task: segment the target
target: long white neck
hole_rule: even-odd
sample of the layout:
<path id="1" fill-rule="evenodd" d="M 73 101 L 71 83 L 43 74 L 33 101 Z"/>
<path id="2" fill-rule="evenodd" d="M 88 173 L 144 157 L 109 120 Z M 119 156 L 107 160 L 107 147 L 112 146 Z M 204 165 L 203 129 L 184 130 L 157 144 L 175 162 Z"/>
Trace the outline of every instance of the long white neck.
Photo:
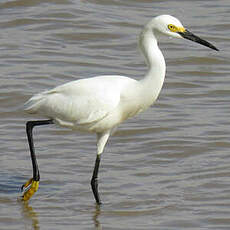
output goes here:
<path id="1" fill-rule="evenodd" d="M 139 43 L 140 48 L 145 58 L 146 64 L 147 64 L 149 69 L 145 76 L 140 82 L 142 86 L 143 94 L 148 100 L 149 105 L 153 103 L 157 98 L 159 94 L 163 84 L 165 76 L 166 68 L 165 61 L 163 55 L 158 46 L 156 37 L 155 36 L 154 31 L 147 26 L 149 25 L 147 25 L 140 34 Z"/>

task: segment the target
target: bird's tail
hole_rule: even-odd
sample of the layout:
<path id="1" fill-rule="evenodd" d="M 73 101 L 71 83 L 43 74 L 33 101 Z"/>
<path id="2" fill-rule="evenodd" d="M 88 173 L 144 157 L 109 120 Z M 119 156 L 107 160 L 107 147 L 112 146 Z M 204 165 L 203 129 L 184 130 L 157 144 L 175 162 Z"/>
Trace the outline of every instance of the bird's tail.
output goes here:
<path id="1" fill-rule="evenodd" d="M 38 94 L 34 96 L 27 101 L 24 105 L 24 110 L 29 113 L 37 113 L 37 112 L 42 104 L 43 104 L 44 100 L 45 100 L 43 94 Z"/>

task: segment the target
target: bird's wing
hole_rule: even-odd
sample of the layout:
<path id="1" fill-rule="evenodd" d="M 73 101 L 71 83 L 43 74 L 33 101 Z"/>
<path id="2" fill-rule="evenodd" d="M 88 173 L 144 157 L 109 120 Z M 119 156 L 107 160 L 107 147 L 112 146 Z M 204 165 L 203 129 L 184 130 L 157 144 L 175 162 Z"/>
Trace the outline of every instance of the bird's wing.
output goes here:
<path id="1" fill-rule="evenodd" d="M 37 113 L 55 119 L 60 120 L 64 122 L 70 122 L 78 125 L 82 125 L 92 123 L 101 120 L 117 107 L 120 101 L 120 94 L 122 89 L 126 83 L 128 78 L 102 77 L 97 77 L 95 78 L 86 79 L 70 82 L 60 86 L 53 89 L 34 96 L 25 104 L 25 110 L 31 113 Z"/>

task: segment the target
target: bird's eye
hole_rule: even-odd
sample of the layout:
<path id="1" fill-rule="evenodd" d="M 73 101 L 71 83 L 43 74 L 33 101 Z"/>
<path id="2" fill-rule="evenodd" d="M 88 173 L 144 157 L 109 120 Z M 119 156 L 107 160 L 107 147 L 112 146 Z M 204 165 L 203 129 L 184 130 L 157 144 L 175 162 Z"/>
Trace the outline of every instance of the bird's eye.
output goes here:
<path id="1" fill-rule="evenodd" d="M 169 23 L 168 28 L 171 32 L 176 32 L 177 31 L 177 27 L 175 25 L 171 24 L 170 25 Z"/>

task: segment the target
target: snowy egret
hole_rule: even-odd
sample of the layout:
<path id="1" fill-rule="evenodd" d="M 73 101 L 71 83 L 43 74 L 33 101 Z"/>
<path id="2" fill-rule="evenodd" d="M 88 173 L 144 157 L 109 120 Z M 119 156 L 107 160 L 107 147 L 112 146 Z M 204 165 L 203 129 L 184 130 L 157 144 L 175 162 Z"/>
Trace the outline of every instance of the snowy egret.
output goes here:
<path id="1" fill-rule="evenodd" d="M 34 113 L 42 115 L 48 120 L 28 121 L 26 125 L 26 129 L 32 162 L 33 172 L 33 177 L 22 186 L 23 193 L 22 200 L 28 201 L 37 190 L 39 185 L 40 176 L 34 148 L 32 131 L 35 126 L 54 124 L 76 130 L 95 133 L 97 136 L 97 153 L 91 183 L 92 190 L 97 204 L 101 203 L 98 191 L 98 174 L 101 156 L 105 145 L 109 137 L 115 128 L 125 120 L 143 111 L 153 104 L 160 92 L 164 81 L 166 68 L 165 61 L 163 56 L 158 46 L 157 41 L 161 35 L 177 38 L 185 38 L 201 44 L 210 48 L 218 51 L 217 48 L 208 42 L 196 36 L 183 27 L 179 20 L 169 15 L 162 15 L 154 18 L 145 25 L 139 37 L 139 45 L 148 66 L 148 70 L 144 77 L 139 81 L 123 76 L 112 75 L 95 77 L 86 79 L 76 80 L 62 85 L 34 96 L 25 104 L 25 110 L 29 113 Z"/>

